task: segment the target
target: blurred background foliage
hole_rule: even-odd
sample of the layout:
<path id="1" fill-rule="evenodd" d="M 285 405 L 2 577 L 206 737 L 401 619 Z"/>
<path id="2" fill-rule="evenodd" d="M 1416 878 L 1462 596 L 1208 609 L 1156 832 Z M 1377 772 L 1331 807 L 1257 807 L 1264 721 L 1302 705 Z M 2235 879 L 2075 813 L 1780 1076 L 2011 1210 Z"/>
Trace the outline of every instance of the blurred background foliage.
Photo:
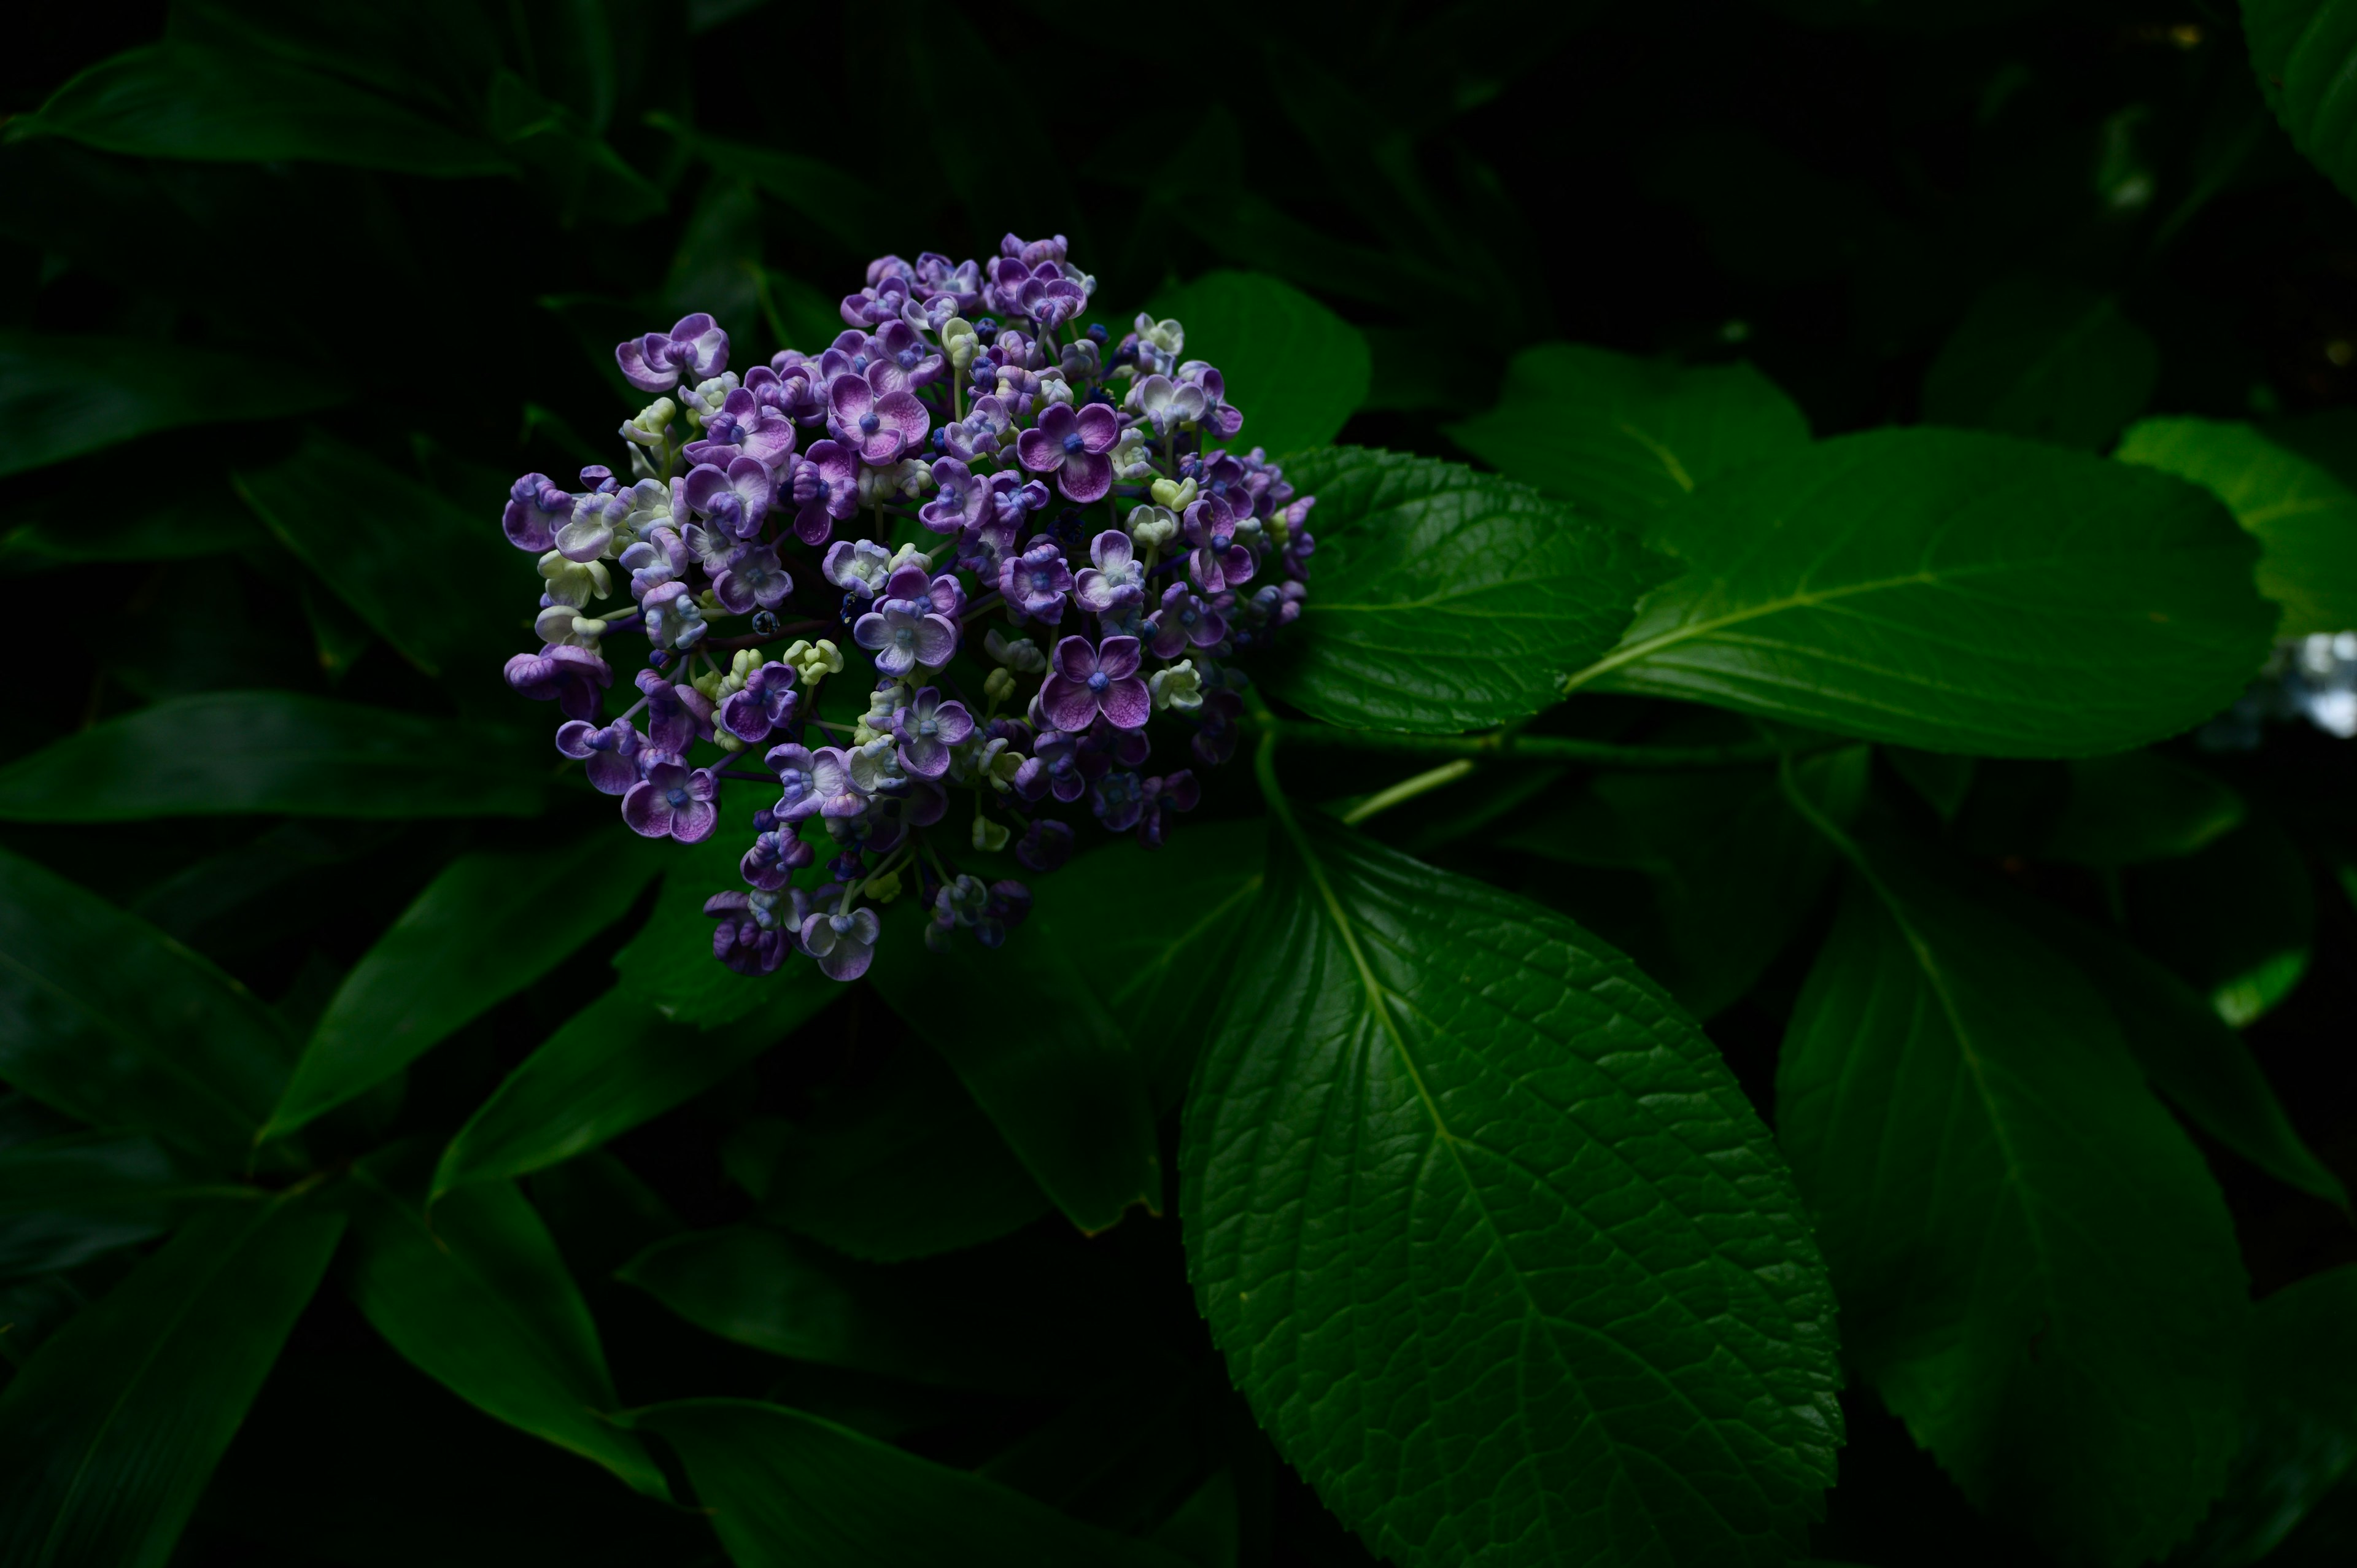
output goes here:
<path id="1" fill-rule="evenodd" d="M 2357 403 L 2357 215 L 2268 113 L 2231 10 L 2101 0 L 1401 5 L 1144 16 L 1056 0 L 823 9 L 748 0 L 413 0 L 365 5 L 183 0 L 27 13 L 0 59 L 0 540 L 22 670 L 0 764 L 173 699 L 234 690 L 335 700 L 417 717 L 335 737 L 342 768 L 290 780 L 198 779 L 165 802 L 127 800 L 154 757 L 206 746 L 185 703 L 91 768 L 78 804 L 0 772 L 0 843 L 150 922 L 241 980 L 299 1036 L 383 930 L 461 851 L 542 855 L 602 831 L 609 850 L 580 881 L 626 882 L 587 940 L 348 1114 L 371 1137 L 447 1137 L 533 1047 L 600 990 L 652 897 L 603 800 L 541 786 L 544 755 L 497 673 L 528 635 L 496 513 L 514 474 L 610 460 L 608 425 L 636 409 L 610 359 L 617 338 L 707 308 L 752 360 L 839 331 L 832 302 L 879 252 L 989 253 L 1002 231 L 1068 233 L 1111 323 L 1222 266 L 1276 274 L 1364 330 L 1371 381 L 1341 439 L 1467 460 L 1516 352 L 1562 338 L 1707 366 L 1748 359 L 1795 397 L 1818 435 L 1934 418 L 2102 449 L 2139 413 L 2292 416 Z M 904 1026 L 856 987 L 776 1051 L 600 1152 L 538 1173 L 528 1187 L 584 1290 L 630 1402 L 738 1391 L 823 1412 L 1118 1530 L 1146 1529 L 1224 1470 L 1243 1563 L 1352 1563 L 1365 1554 L 1258 1438 L 1193 1316 L 1170 1220 L 1135 1220 L 1088 1242 L 1052 1219 L 939 1287 L 960 1302 L 1032 1301 L 1049 1257 L 1135 1293 L 1130 1316 L 1070 1326 L 1126 1342 L 1114 1381 L 937 1386 L 770 1357 L 698 1333 L 614 1270 L 667 1234 L 752 1213 L 780 1124 L 856 1125 L 857 1096 L 911 1069 Z M 382 1344 L 340 1291 L 304 1315 L 174 1560 L 189 1564 L 715 1561 L 702 1528 L 463 1404 Z M 2096 850 L 2042 854 L 2068 825 L 2072 765 L 1890 760 L 1978 853 L 2068 899 L 2120 907 L 2147 945 L 2248 994 L 2249 1037 L 2309 1144 L 2337 1171 L 2357 1171 L 2357 929 L 2336 877 L 2357 859 L 2346 746 L 2288 728 L 2259 753 L 2205 765 L 2250 807 L 2190 855 L 2122 873 Z M 1876 1563 L 2028 1561 L 1964 1505 L 1870 1399 L 1851 1402 L 1851 1439 L 1820 1550 Z M 2259 1293 L 2357 1253 L 2342 1217 L 2213 1147 Z M 1644 866 L 1586 866 L 1533 886 L 1641 955 L 1704 941 Z M 70 1266 L 0 1283 L 5 1363 L 129 1268 L 136 1228 Z M 1801 968 L 1790 954 L 1710 1028 L 1760 1103 Z M 2341 1561 L 2330 1508 L 2284 1561 Z M 56 1131 L 19 1098 L 0 1140 Z"/>

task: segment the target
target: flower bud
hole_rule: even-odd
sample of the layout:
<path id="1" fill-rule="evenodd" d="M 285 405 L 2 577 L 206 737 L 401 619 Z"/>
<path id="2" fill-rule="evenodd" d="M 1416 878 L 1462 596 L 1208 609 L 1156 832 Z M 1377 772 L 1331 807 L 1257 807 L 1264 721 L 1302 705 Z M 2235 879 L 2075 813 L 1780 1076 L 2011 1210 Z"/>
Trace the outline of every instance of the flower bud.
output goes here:
<path id="1" fill-rule="evenodd" d="M 985 696 L 993 703 L 1004 703 L 1011 697 L 1015 689 L 1015 681 L 1012 671 L 1004 668 L 992 670 L 985 679 L 984 688 Z"/>
<path id="2" fill-rule="evenodd" d="M 973 360 L 980 348 L 978 336 L 974 327 L 960 317 L 952 317 L 943 323 L 941 331 L 941 341 L 944 352 L 955 371 L 963 372 Z"/>
<path id="3" fill-rule="evenodd" d="M 1175 511 L 1182 511 L 1197 499 L 1198 488 L 1196 481 L 1191 478 L 1179 481 L 1157 478 L 1151 487 L 1152 499 L 1156 504 Z"/>
<path id="4" fill-rule="evenodd" d="M 1143 505 L 1132 510 L 1126 520 L 1127 529 L 1135 544 L 1142 551 L 1152 550 L 1166 546 L 1178 536 L 1180 520 L 1168 508 L 1152 505 Z"/>
<path id="5" fill-rule="evenodd" d="M 977 813 L 974 822 L 972 841 L 974 849 L 985 853 L 996 853 L 1005 847 L 1010 836 L 1009 829 Z"/>
<path id="6" fill-rule="evenodd" d="M 1203 699 L 1200 676 L 1191 660 L 1182 660 L 1153 674 L 1147 682 L 1156 711 L 1172 709 L 1189 711 L 1200 707 Z"/>
<path id="7" fill-rule="evenodd" d="M 985 649 L 991 658 L 1018 672 L 1029 674 L 1043 673 L 1047 667 L 1045 654 L 1028 638 L 1007 639 L 995 627 L 985 635 Z"/>

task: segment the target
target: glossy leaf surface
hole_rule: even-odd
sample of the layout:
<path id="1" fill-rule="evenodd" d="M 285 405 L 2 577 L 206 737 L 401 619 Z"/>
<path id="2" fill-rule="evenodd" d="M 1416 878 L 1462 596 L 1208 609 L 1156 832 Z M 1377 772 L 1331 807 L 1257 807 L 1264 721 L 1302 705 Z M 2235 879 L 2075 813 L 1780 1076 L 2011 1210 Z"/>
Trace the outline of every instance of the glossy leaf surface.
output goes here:
<path id="1" fill-rule="evenodd" d="M 2212 496 L 2166 477 L 2007 437 L 1930 428 L 1843 436 L 1709 488 L 1660 519 L 1652 537 L 1692 569 L 1648 596 L 1619 647 L 1572 679 L 1579 686 L 1702 701 L 1878 741 L 1984 756 L 2085 756 L 2116 750 L 2180 732 L 2233 701 L 2265 657 L 2276 613 L 2250 585 L 2256 549 Z"/>
<path id="2" fill-rule="evenodd" d="M 1844 1350 L 1969 1498 L 2068 1559 L 2121 1566 L 2157 1554 L 2186 1533 L 2221 1488 L 2233 1446 L 2246 1311 L 2243 1269 L 2222 1198 L 2195 1147 L 2151 1093 L 2096 990 L 2029 932 L 1889 854 L 1871 860 L 1874 881 L 1856 880 L 1790 1021 L 1778 1080 L 1778 1132 L 1793 1160 L 1841 1294 Z"/>
<path id="3" fill-rule="evenodd" d="M 1555 701 L 1566 676 L 1619 639 L 1637 597 L 1672 570 L 1615 527 L 1588 520 L 1523 486 L 1452 464 L 1366 448 L 1337 448 L 1307 456 L 1286 470 L 1289 483 L 1319 498 L 1309 522 L 1317 539 L 1316 585 L 1298 621 L 1280 638 L 1287 657 L 1273 684 L 1285 699 L 1323 720 L 1353 727 L 1448 733 L 1526 717 Z"/>
<path id="4" fill-rule="evenodd" d="M 1597 515 L 1639 522 L 1717 477 L 1808 445 L 1807 419 L 1782 392 L 1749 365 L 1681 367 L 1583 344 L 1555 343 L 1523 349 L 1512 360 L 1495 409 L 1446 428 L 1450 438 L 1498 471 Z"/>
<path id="5" fill-rule="evenodd" d="M 1921 415 L 1926 424 L 1981 428 L 2083 449 L 2100 449 L 2145 406 L 2158 375 L 2159 353 L 2150 336 L 2123 316 L 2115 300 L 2083 286 L 2037 277 L 2018 277 L 1994 285 L 1978 298 L 1930 366 L 1923 390 Z"/>
<path id="6" fill-rule="evenodd" d="M 2352 62 L 2357 62 L 2357 6 L 2347 0 L 2244 0 L 2241 11 L 2251 62 L 2267 103 L 2293 142 L 2345 194 L 2357 199 L 2357 107 L 2352 107 L 2346 86 Z"/>
<path id="7" fill-rule="evenodd" d="M 1180 362 L 1203 360 L 1222 371 L 1225 399 L 1244 413 L 1240 432 L 1222 444 L 1239 451 L 1260 446 L 1272 459 L 1330 443 L 1368 395 L 1372 361 L 1366 339 L 1359 329 L 1293 285 L 1264 274 L 1219 269 L 1155 297 L 1147 315 L 1179 320 L 1186 334 Z M 1131 329 L 1131 322 L 1106 323 L 1116 342 Z"/>
<path id="8" fill-rule="evenodd" d="M 1712 1047 L 1635 968 L 1567 919 L 1311 822 L 1278 851 L 1220 1032 L 1196 1079 L 1182 1144 L 1185 1233 L 1197 1294 L 1235 1380 L 1284 1453 L 1373 1550 L 1399 1563 L 1783 1563 L 1795 1555 L 1840 1442 L 1830 1291 L 1782 1161 Z"/>
<path id="9" fill-rule="evenodd" d="M 278 418 L 331 405 L 348 395 L 337 382 L 313 371 L 210 350 L 122 338 L 42 335 L 0 331 L 0 476 L 23 472 L 154 432 L 183 426 Z"/>

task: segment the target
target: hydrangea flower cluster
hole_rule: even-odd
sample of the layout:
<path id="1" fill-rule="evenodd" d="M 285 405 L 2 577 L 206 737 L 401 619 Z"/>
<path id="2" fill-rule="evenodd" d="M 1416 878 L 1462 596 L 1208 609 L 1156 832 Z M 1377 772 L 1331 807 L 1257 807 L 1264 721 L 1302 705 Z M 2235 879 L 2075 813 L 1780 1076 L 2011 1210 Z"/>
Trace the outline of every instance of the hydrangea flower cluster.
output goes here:
<path id="1" fill-rule="evenodd" d="M 1243 679 L 1230 662 L 1298 617 L 1305 593 L 1310 507 L 1260 451 L 1228 448 L 1243 423 L 1216 367 L 1185 358 L 1182 325 L 1142 316 L 1118 343 L 1102 324 L 1081 325 L 1095 281 L 1069 263 L 1065 240 L 1007 238 L 989 263 L 879 257 L 840 308 L 848 328 L 816 356 L 790 349 L 739 376 L 726 332 L 703 313 L 617 347 L 621 374 L 654 400 L 620 427 L 629 471 L 586 467 L 575 490 L 535 472 L 515 482 L 502 521 L 508 540 L 539 559 L 541 649 L 507 662 L 509 685 L 561 711 L 555 743 L 639 833 L 696 843 L 720 829 L 720 780 L 756 779 L 779 794 L 751 815 L 740 887 L 711 897 L 716 956 L 740 972 L 765 974 L 799 951 L 840 981 L 866 972 L 880 929 L 875 907 L 911 892 L 931 912 L 925 940 L 939 949 L 961 930 L 993 947 L 1028 912 L 1028 887 L 958 870 L 961 851 L 1013 853 L 1032 872 L 1050 871 L 1071 854 L 1077 811 L 1153 847 L 1200 794 L 1191 768 L 1156 768 L 1157 714 L 1189 727 L 1192 760 L 1216 766 L 1235 749 Z M 874 672 L 864 714 L 833 724 L 817 712 L 823 682 L 865 679 Z M 646 639 L 634 703 L 617 697 L 608 640 L 627 633 Z"/>

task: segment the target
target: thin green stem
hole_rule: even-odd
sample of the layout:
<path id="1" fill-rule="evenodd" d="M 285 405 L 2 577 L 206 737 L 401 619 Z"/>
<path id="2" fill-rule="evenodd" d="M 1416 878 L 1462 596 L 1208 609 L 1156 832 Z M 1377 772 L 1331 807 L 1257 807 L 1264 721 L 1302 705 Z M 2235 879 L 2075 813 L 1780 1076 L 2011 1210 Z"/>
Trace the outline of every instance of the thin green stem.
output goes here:
<path id="1" fill-rule="evenodd" d="M 1773 762 L 1789 754 L 1812 752 L 1851 743 L 1828 737 L 1795 746 L 1763 741 L 1709 746 L 1671 746 L 1633 745 L 1557 736 L 1523 735 L 1512 728 L 1470 736 L 1437 736 L 1361 730 L 1275 718 L 1263 707 L 1247 720 L 1254 727 L 1298 744 L 1412 756 L 1582 764 L 1631 770 L 1682 770 L 1748 766 Z"/>
<path id="2" fill-rule="evenodd" d="M 1412 777 L 1367 798 L 1343 814 L 1340 819 L 1345 825 L 1355 825 L 1394 807 L 1463 779 L 1474 771 L 1476 765 L 1470 758 L 1458 758 Z"/>

